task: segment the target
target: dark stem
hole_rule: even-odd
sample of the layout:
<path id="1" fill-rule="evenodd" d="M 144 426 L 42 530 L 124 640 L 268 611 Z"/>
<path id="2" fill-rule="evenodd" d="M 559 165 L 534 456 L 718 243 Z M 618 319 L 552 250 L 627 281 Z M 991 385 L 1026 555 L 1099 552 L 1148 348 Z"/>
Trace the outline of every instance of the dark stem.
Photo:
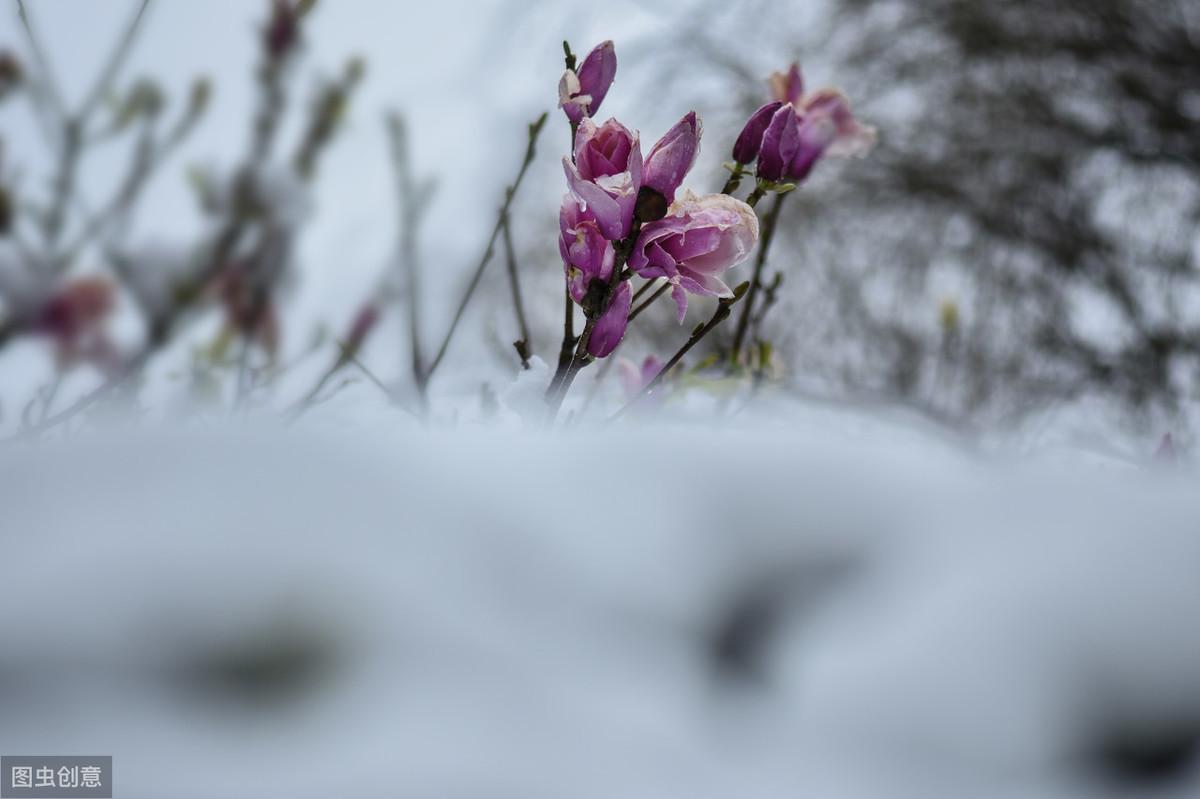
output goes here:
<path id="1" fill-rule="evenodd" d="M 631 312 L 628 318 L 628 323 L 632 323 L 634 319 L 666 292 L 671 287 L 670 283 L 664 283 L 646 300 L 642 304 L 635 307 Z M 651 285 L 649 282 L 643 289 Z"/>
<path id="2" fill-rule="evenodd" d="M 511 227 L 511 217 L 506 215 L 503 220 L 502 237 L 508 274 L 514 309 L 520 337 L 514 344 L 523 369 L 528 370 L 530 366 L 530 360 L 532 348 L 532 342 L 528 327 L 524 309 L 519 279 L 516 256 L 512 240 Z"/>
<path id="3" fill-rule="evenodd" d="M 633 293 L 631 300 L 631 304 L 636 306 L 639 299 L 646 294 L 648 290 L 653 287 L 657 279 L 651 279 L 646 281 L 646 282 Z"/>
<path id="4" fill-rule="evenodd" d="M 551 383 L 546 396 L 548 407 L 547 422 L 552 425 L 564 400 L 579 372 L 592 361 L 587 354 L 587 348 L 596 320 L 589 317 L 586 322 L 577 344 L 561 377 Z"/>
<path id="5" fill-rule="evenodd" d="M 744 165 L 739 163 L 731 173 L 729 177 L 721 191 L 722 194 L 731 195 L 739 188 L 744 172 Z"/>
<path id="6" fill-rule="evenodd" d="M 786 194 L 777 194 L 771 209 L 764 218 L 762 236 L 746 301 L 739 318 L 730 354 L 730 365 L 736 364 L 740 359 L 741 351 L 751 318 L 757 294 L 761 284 L 763 272 Z"/>
<path id="7" fill-rule="evenodd" d="M 388 117 L 387 122 L 392 148 L 392 157 L 396 180 L 400 235 L 399 246 L 400 266 L 403 270 L 406 286 L 408 327 L 410 351 L 410 367 L 413 379 L 424 404 L 426 381 L 422 355 L 420 312 L 420 272 L 417 253 L 417 231 L 421 210 L 420 200 L 412 173 L 408 147 L 407 129 L 403 117 L 396 112 Z"/>
<path id="8" fill-rule="evenodd" d="M 465 292 L 457 308 L 450 326 L 438 349 L 437 353 L 424 374 L 424 379 L 427 383 L 442 361 L 469 302 L 474 293 L 493 254 L 496 242 L 500 236 L 512 202 L 535 155 L 536 143 L 548 116 L 545 112 L 537 121 L 529 126 L 529 134 L 524 158 L 514 182 L 506 189 L 504 201 L 484 251 Z"/>
<path id="9" fill-rule="evenodd" d="M 766 194 L 766 189 L 761 181 L 757 183 L 755 188 L 747 198 L 746 203 L 753 209 L 758 203 Z"/>
<path id="10" fill-rule="evenodd" d="M 574 303 L 568 288 L 564 287 L 564 331 L 560 349 L 557 367 L 547 392 L 548 398 L 553 392 L 565 374 L 571 362 L 575 347 L 579 339 L 574 334 Z"/>

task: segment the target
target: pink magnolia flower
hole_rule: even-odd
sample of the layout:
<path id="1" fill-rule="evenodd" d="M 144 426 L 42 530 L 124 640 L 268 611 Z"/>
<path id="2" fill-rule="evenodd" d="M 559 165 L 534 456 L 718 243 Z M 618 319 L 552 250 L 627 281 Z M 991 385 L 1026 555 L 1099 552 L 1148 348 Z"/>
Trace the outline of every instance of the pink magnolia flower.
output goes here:
<path id="1" fill-rule="evenodd" d="M 587 344 L 587 352 L 597 358 L 607 357 L 616 348 L 622 339 L 626 329 L 632 301 L 632 296 L 628 279 L 619 283 L 608 306 L 595 323 Z"/>
<path id="2" fill-rule="evenodd" d="M 645 160 L 642 184 L 662 195 L 668 203 L 674 201 L 676 191 L 694 164 L 698 154 L 702 127 L 694 111 L 688 113 L 655 144 Z"/>
<path id="3" fill-rule="evenodd" d="M 600 280 L 605 286 L 611 278 L 615 256 L 613 245 L 602 234 L 593 216 L 584 210 L 572 195 L 566 195 L 560 211 L 560 232 L 559 247 L 566 274 L 568 291 L 575 302 L 582 305 L 593 280 Z"/>
<path id="4" fill-rule="evenodd" d="M 613 41 L 605 41 L 595 47 L 575 70 L 565 70 L 559 84 L 559 105 L 572 123 L 578 124 L 583 118 L 592 116 L 597 112 L 615 77 L 617 65 Z"/>
<path id="5" fill-rule="evenodd" d="M 746 259 L 758 239 L 758 221 L 753 209 L 745 203 L 727 195 L 716 194 L 698 198 L 689 192 L 674 204 L 665 218 L 644 226 L 628 261 L 628 267 L 645 279 L 666 278 L 672 286 L 672 295 L 677 307 L 678 318 L 681 323 L 687 310 L 687 293 L 709 296 L 729 297 L 733 294 L 719 276 L 726 270 Z"/>
<path id="6" fill-rule="evenodd" d="M 746 124 L 734 147 L 734 159 L 740 163 L 747 164 L 758 158 L 757 176 L 772 181 L 805 179 L 821 157 L 862 155 L 869 151 L 875 140 L 875 130 L 856 121 L 845 95 L 833 89 L 822 89 L 806 96 L 798 66 L 794 63 L 787 74 L 775 72 L 770 79 L 774 101 L 759 108 Z"/>
<path id="7" fill-rule="evenodd" d="M 638 136 L 612 118 L 598 128 L 591 119 L 585 118 L 580 125 L 576 139 L 574 164 L 568 157 L 563 160 L 564 169 L 571 192 L 591 215 L 606 238 L 617 241 L 628 235 L 632 224 L 634 211 L 643 176 L 643 160 Z"/>

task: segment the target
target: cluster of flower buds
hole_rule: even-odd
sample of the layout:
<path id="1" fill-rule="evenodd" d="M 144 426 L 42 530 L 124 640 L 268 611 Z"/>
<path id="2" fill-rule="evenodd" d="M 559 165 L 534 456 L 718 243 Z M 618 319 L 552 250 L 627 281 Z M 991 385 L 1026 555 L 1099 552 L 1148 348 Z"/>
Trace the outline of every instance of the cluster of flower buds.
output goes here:
<path id="1" fill-rule="evenodd" d="M 806 95 L 798 64 L 792 64 L 787 73 L 775 72 L 770 79 L 773 100 L 759 108 L 749 119 L 734 145 L 733 158 L 741 166 L 757 163 L 757 178 L 773 182 L 804 180 L 823 155 L 840 156 L 864 155 L 875 141 L 875 129 L 857 122 L 844 95 L 834 89 L 822 89 Z"/>
<path id="2" fill-rule="evenodd" d="M 639 135 L 613 118 L 598 126 L 591 117 L 607 93 L 616 72 L 616 59 L 611 42 L 602 43 L 589 54 L 578 71 L 569 70 L 560 84 L 560 105 L 577 131 L 572 156 L 562 159 L 568 187 L 560 214 L 560 246 L 569 294 L 593 322 L 586 352 L 599 359 L 612 353 L 624 335 L 631 306 L 630 273 L 649 280 L 663 278 L 670 282 L 681 322 L 687 306 L 686 293 L 726 297 L 733 295 L 718 275 L 746 258 L 758 237 L 757 219 L 749 205 L 725 195 L 715 195 L 699 198 L 687 191 L 677 202 L 678 190 L 696 161 L 703 129 L 694 111 L 684 116 L 643 157 Z"/>

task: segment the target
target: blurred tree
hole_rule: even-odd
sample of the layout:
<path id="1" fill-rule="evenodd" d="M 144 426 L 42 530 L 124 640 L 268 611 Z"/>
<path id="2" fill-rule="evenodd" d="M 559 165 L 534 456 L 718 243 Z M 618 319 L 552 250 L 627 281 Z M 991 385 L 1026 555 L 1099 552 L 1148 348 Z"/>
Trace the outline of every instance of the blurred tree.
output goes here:
<path id="1" fill-rule="evenodd" d="M 1189 0 L 1163 0 L 1150 7 L 1135 0 L 1035 0 L 1014 4 L 951 0 L 831 0 L 826 8 L 781 8 L 751 0 L 731 12 L 701 3 L 690 17 L 730 24 L 682 26 L 687 45 L 674 58 L 714 65 L 748 114 L 763 99 L 765 74 L 793 57 L 845 87 L 863 118 L 881 128 L 881 144 L 869 159 L 840 167 L 822 166 L 789 208 L 788 231 L 794 246 L 779 246 L 773 267 L 784 275 L 786 312 L 769 316 L 760 334 L 791 354 L 799 377 L 851 395 L 895 398 L 957 424 L 992 424 L 1020 419 L 1063 403 L 1100 397 L 1134 425 L 1180 425 L 1200 374 L 1200 277 L 1196 265 L 1200 201 L 1200 7 Z M 734 48 L 712 31 L 734 29 L 755 47 Z"/>

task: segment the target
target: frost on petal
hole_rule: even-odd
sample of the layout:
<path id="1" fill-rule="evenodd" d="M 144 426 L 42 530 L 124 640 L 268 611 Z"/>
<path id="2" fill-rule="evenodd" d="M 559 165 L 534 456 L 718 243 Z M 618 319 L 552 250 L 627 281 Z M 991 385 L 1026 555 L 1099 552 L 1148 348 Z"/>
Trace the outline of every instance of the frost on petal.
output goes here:
<path id="1" fill-rule="evenodd" d="M 631 269 L 645 279 L 667 277 L 681 322 L 687 307 L 687 293 L 724 297 L 733 296 L 728 287 L 720 278 L 720 274 L 746 259 L 757 242 L 759 232 L 757 216 L 746 203 L 722 193 L 697 197 L 689 191 L 671 207 L 668 216 L 644 226 L 628 262 Z"/>
<path id="2" fill-rule="evenodd" d="M 672 279 L 672 298 L 676 305 L 677 319 L 681 325 L 684 320 L 688 305 L 687 292 L 680 284 L 680 278 L 677 276 Z"/>

